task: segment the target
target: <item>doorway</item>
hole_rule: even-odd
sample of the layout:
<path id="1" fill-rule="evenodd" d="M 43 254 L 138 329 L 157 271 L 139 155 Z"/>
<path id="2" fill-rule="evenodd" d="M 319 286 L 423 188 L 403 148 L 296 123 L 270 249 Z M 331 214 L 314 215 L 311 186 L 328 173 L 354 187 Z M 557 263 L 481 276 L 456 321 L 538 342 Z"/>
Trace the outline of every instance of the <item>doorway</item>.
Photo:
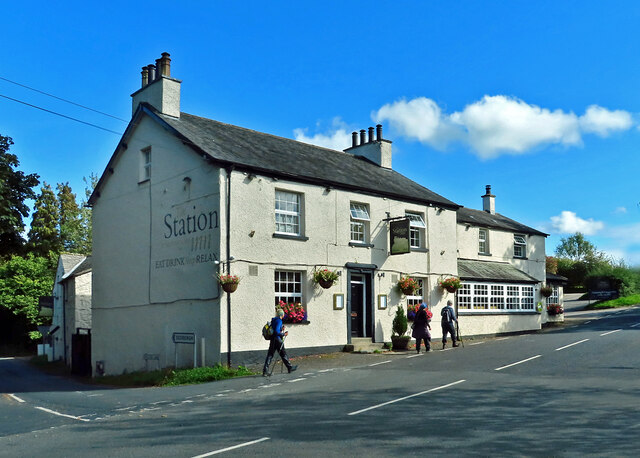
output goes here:
<path id="1" fill-rule="evenodd" d="M 369 274 L 361 273 L 351 273 L 350 278 L 350 337 L 373 337 L 373 309 L 370 291 L 371 277 Z"/>

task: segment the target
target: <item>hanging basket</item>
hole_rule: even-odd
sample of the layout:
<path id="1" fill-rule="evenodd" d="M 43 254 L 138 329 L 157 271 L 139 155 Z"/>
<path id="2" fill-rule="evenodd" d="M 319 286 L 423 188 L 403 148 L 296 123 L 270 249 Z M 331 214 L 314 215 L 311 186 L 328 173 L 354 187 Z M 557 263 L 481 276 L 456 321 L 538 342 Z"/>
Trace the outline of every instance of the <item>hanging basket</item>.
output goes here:
<path id="1" fill-rule="evenodd" d="M 412 288 L 405 288 L 403 289 L 402 290 L 403 294 L 408 296 L 409 295 L 413 295 L 414 291 L 414 289 Z"/>
<path id="2" fill-rule="evenodd" d="M 553 291 L 554 290 L 550 287 L 542 287 L 540 290 L 542 296 L 546 298 L 550 297 L 552 295 Z"/>
<path id="3" fill-rule="evenodd" d="M 326 280 L 320 279 L 319 278 L 318 283 L 322 288 L 327 289 L 331 287 L 332 287 L 334 282 L 330 280 Z"/>
<path id="4" fill-rule="evenodd" d="M 237 283 L 225 283 L 227 284 L 222 284 L 222 288 L 225 292 L 230 293 L 236 292 L 238 285 Z"/>
<path id="5" fill-rule="evenodd" d="M 448 286 L 444 288 L 446 289 L 446 290 L 451 293 L 455 293 L 457 290 L 458 289 L 452 286 Z"/>

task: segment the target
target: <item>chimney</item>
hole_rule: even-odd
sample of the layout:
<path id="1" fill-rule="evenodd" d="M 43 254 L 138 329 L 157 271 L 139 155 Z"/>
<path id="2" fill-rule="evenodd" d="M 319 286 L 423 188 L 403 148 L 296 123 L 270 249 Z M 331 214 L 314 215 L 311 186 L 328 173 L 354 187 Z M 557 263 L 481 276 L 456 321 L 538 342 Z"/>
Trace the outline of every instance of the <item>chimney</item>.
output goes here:
<path id="1" fill-rule="evenodd" d="M 483 202 L 483 210 L 491 214 L 495 214 L 495 195 L 491 195 L 491 185 L 486 185 L 486 194 L 482 196 Z"/>
<path id="2" fill-rule="evenodd" d="M 372 127 L 368 127 L 368 143 L 367 140 L 367 130 L 364 129 L 360 130 L 360 143 L 358 146 L 358 132 L 352 132 L 352 146 L 343 151 L 353 154 L 357 156 L 361 156 L 377 164 L 382 167 L 392 169 L 392 158 L 391 141 L 382 138 L 382 125 L 378 124 L 375 129 Z M 374 139 L 374 129 L 377 137 Z"/>
<path id="3" fill-rule="evenodd" d="M 151 64 L 143 67 L 142 74 L 142 87 L 131 95 L 132 99 L 132 112 L 135 113 L 139 105 L 144 102 L 149 104 L 161 113 L 178 118 L 180 117 L 180 91 L 181 81 L 170 77 L 170 53 L 163 52 L 161 58 L 155 60 L 156 64 Z"/>

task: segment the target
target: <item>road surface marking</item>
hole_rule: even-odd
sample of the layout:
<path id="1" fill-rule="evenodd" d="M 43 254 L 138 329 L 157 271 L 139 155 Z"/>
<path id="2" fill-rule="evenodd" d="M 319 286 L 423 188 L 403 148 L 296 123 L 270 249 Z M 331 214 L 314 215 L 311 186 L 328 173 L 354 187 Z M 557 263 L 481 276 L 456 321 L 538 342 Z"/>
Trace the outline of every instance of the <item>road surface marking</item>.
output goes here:
<path id="1" fill-rule="evenodd" d="M 527 362 L 534 359 L 541 357 L 541 355 L 538 355 L 531 357 L 505 366 L 500 367 L 495 369 L 495 371 L 499 371 L 503 369 L 511 367 L 522 363 Z"/>
<path id="2" fill-rule="evenodd" d="M 569 344 L 565 346 L 555 349 L 555 351 L 559 351 L 573 346 L 587 341 L 590 339 L 583 339 L 583 340 L 575 342 L 571 344 Z"/>
<path id="3" fill-rule="evenodd" d="M 88 422 L 91 420 L 79 417 L 61 413 L 53 410 L 42 407 L 40 407 L 36 406 L 35 408 L 54 415 L 60 416 L 77 420 L 82 421 Z"/>
<path id="4" fill-rule="evenodd" d="M 335 370 L 335 368 L 332 368 L 328 369 L 320 370 L 317 372 L 322 373 L 333 371 Z"/>
<path id="5" fill-rule="evenodd" d="M 268 388 L 278 386 L 282 384 L 280 383 L 273 383 L 265 385 L 264 385 L 259 388 Z"/>
<path id="6" fill-rule="evenodd" d="M 467 345 L 480 345 L 486 343 L 484 342 L 477 342 L 475 343 L 471 343 Z"/>
<path id="7" fill-rule="evenodd" d="M 300 378 L 296 379 L 288 381 L 288 383 L 293 383 L 301 381 L 306 380 L 306 378 Z"/>
<path id="8" fill-rule="evenodd" d="M 589 320 L 590 321 L 587 321 L 583 324 L 588 324 L 592 322 Z"/>
<path id="9" fill-rule="evenodd" d="M 20 403 L 24 403 L 25 401 L 17 396 L 13 394 L 8 393 L 7 395 L 16 401 Z"/>
<path id="10" fill-rule="evenodd" d="M 504 337 L 500 338 L 497 338 L 496 341 L 505 340 L 509 339 L 509 337 Z"/>
<path id="11" fill-rule="evenodd" d="M 120 411 L 129 410 L 134 409 L 138 407 L 137 405 L 133 405 L 135 406 L 131 406 L 122 408 L 115 409 L 113 410 Z"/>
<path id="12" fill-rule="evenodd" d="M 414 358 L 420 356 L 422 356 L 422 354 L 414 354 L 416 355 L 411 355 L 406 357 L 407 359 L 410 358 Z"/>
<path id="13" fill-rule="evenodd" d="M 0 360 L 11 360 L 15 358 L 12 357 L 0 357 Z"/>
<path id="14" fill-rule="evenodd" d="M 621 329 L 617 329 L 612 331 L 610 331 L 599 335 L 601 336 L 605 336 L 616 332 L 621 331 Z"/>
<path id="15" fill-rule="evenodd" d="M 640 323 L 636 323 L 636 324 L 629 326 L 633 328 L 640 326 Z"/>
<path id="16" fill-rule="evenodd" d="M 374 363 L 367 366 L 371 367 L 383 364 L 389 363 L 392 361 L 390 360 L 386 360 L 388 361 L 384 361 L 376 363 Z"/>
<path id="17" fill-rule="evenodd" d="M 355 415 L 382 407 L 388 405 L 408 399 L 429 393 L 456 385 L 466 381 L 463 379 L 457 381 L 414 394 L 393 400 L 380 404 L 363 409 L 349 413 L 349 416 Z"/>
<path id="18" fill-rule="evenodd" d="M 202 458 L 229 451 L 243 447 L 256 444 L 271 439 L 268 437 L 263 437 L 263 438 L 256 440 L 244 443 L 218 450 L 203 454 L 192 457 L 194 458 Z"/>

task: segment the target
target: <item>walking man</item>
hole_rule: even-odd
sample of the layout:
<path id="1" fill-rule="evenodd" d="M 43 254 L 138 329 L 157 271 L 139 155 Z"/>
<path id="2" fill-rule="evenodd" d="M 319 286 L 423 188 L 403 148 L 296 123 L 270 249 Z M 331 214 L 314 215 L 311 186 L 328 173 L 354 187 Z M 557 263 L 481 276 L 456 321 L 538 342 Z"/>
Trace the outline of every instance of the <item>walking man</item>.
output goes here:
<path id="1" fill-rule="evenodd" d="M 456 333 L 454 324 L 458 321 L 454 310 L 452 306 L 452 300 L 447 300 L 447 306 L 442 309 L 441 314 L 442 337 L 443 349 L 445 349 L 447 341 L 447 333 L 451 334 L 452 344 L 453 348 L 458 346 L 456 339 Z"/>
<path id="2" fill-rule="evenodd" d="M 273 330 L 269 348 L 263 369 L 263 376 L 270 376 L 269 368 L 273 357 L 277 350 L 284 364 L 287 367 L 289 374 L 297 369 L 298 365 L 292 366 L 289 360 L 284 347 L 284 337 L 288 335 L 288 332 L 283 325 L 282 320 L 285 312 L 281 309 L 277 309 L 277 315 L 271 319 L 271 326 Z"/>

